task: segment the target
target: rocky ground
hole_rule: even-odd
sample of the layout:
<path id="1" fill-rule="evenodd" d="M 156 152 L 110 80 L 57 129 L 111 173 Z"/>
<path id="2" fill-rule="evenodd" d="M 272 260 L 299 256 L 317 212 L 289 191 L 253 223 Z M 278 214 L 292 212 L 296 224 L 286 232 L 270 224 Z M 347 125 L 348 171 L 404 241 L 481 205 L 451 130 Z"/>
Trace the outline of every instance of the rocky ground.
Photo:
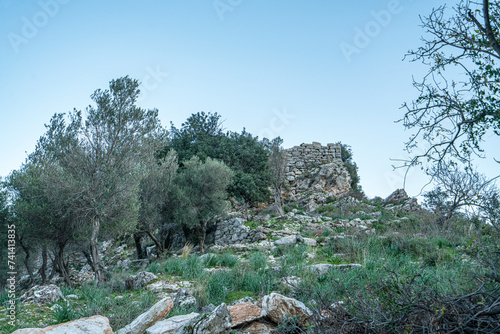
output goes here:
<path id="1" fill-rule="evenodd" d="M 304 206 L 290 204 L 284 217 L 275 217 L 270 210 L 262 210 L 247 220 L 234 216 L 219 226 L 230 226 L 236 237 L 227 240 L 228 231 L 220 231 L 215 244 L 209 246 L 206 255 L 196 254 L 196 248 L 188 246 L 161 259 L 156 258 L 153 248 L 149 249 L 148 260 L 136 260 L 134 244 L 130 240 L 110 241 L 101 244 L 101 253 L 108 272 L 112 273 L 104 296 L 92 295 L 94 274 L 81 256 L 74 257 L 71 271 L 72 287 L 65 287 L 59 277 L 54 277 L 50 285 L 30 287 L 22 291 L 19 298 L 18 329 L 14 333 L 133 333 L 270 333 L 277 330 L 284 333 L 286 328 L 315 332 L 311 320 L 314 311 L 309 307 L 318 301 L 310 300 L 306 304 L 297 299 L 296 289 L 310 277 L 327 277 L 330 273 L 360 270 L 364 264 L 358 263 L 349 255 L 331 252 L 331 244 L 336 240 L 378 235 L 382 238 L 383 227 L 393 224 L 404 224 L 409 213 L 421 210 L 416 201 L 400 191 L 383 201 L 362 201 L 348 197 L 316 205 L 315 210 L 307 212 L 311 202 Z M 223 277 L 226 272 L 231 279 L 243 275 L 266 275 L 271 283 L 265 287 L 248 287 L 233 291 L 211 292 L 218 284 L 212 285 L 213 277 Z M 328 318 L 333 310 L 341 307 L 343 300 L 324 308 L 316 316 Z M 199 265 L 199 270 L 192 274 L 188 271 Z M 29 278 L 24 276 L 21 285 Z M 222 301 L 214 305 L 215 300 Z"/>

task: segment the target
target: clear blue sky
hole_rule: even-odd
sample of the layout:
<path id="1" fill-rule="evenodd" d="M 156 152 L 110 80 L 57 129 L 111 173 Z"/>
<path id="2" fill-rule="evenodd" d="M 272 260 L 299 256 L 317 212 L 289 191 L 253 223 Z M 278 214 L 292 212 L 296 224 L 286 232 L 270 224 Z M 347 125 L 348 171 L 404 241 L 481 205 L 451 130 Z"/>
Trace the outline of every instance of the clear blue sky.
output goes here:
<path id="1" fill-rule="evenodd" d="M 0 176 L 5 176 L 21 165 L 44 130 L 44 125 L 54 113 L 84 108 L 91 103 L 90 96 L 95 89 L 107 87 L 110 80 L 126 75 L 141 80 L 143 95 L 139 104 L 146 108 L 158 108 L 162 122 L 167 127 L 171 121 L 178 127 L 190 114 L 200 111 L 221 113 L 227 130 L 240 131 L 244 127 L 254 135 L 283 138 L 286 147 L 317 141 L 323 144 L 340 141 L 351 146 L 358 166 L 362 185 L 368 196 L 386 196 L 403 183 L 402 171 L 392 171 L 390 158 L 405 158 L 403 143 L 411 134 L 393 122 L 402 116 L 401 104 L 417 96 L 411 84 L 412 74 L 419 78 L 426 69 L 423 65 L 401 61 L 406 51 L 420 45 L 421 30 L 418 15 L 426 15 L 437 2 L 429 0 L 288 1 L 282 0 L 188 0 L 180 1 L 152 0 L 146 1 L 0 0 L 0 137 Z M 426 179 L 413 172 L 408 179 L 407 192 L 415 196 Z"/>

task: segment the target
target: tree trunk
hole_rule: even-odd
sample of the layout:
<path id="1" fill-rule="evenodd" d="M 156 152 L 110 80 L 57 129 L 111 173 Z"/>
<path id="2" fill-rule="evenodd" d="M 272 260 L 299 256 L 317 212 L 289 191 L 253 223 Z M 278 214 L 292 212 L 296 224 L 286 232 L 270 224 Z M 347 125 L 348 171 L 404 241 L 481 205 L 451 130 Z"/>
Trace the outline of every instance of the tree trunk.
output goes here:
<path id="1" fill-rule="evenodd" d="M 145 255 L 141 244 L 142 235 L 138 233 L 134 233 L 133 237 L 134 237 L 135 244 L 136 248 L 137 256 L 138 259 L 145 259 Z"/>
<path id="2" fill-rule="evenodd" d="M 284 216 L 283 200 L 282 199 L 281 187 L 276 187 L 276 185 L 274 190 L 275 192 L 274 196 L 275 200 L 275 204 L 277 212 L 280 216 Z"/>
<path id="3" fill-rule="evenodd" d="M 42 280 L 42 285 L 45 285 L 47 282 L 46 269 L 47 271 L 47 246 L 44 244 L 42 247 L 42 265 L 40 269 L 40 273 Z"/>
<path id="4" fill-rule="evenodd" d="M 65 245 L 63 244 L 59 244 L 58 247 L 58 251 L 56 255 L 56 262 L 60 272 L 64 279 L 64 280 L 68 286 L 71 286 L 71 282 L 69 276 L 66 264 L 64 262 L 64 251 Z"/>
<path id="5" fill-rule="evenodd" d="M 150 231 L 146 231 L 146 232 L 151 239 L 152 239 L 156 246 L 157 250 L 158 257 L 160 257 L 160 253 L 161 255 L 163 252 L 163 247 L 161 243 Z"/>
<path id="6" fill-rule="evenodd" d="M 82 252 L 87 260 L 87 262 L 90 266 L 93 272 L 94 271 L 95 273 L 95 269 L 93 261 L 90 252 L 86 250 L 82 250 Z"/>
<path id="7" fill-rule="evenodd" d="M 29 260 L 31 256 L 31 253 L 29 248 L 22 240 L 22 238 L 19 239 L 19 244 L 20 244 L 25 254 L 24 264 L 27 271 L 30 277 L 31 283 L 33 284 L 36 282 L 35 281 L 32 270 L 29 264 Z"/>
<path id="8" fill-rule="evenodd" d="M 200 225 L 199 239 L 199 243 L 200 249 L 201 254 L 204 254 L 204 245 L 206 234 L 206 222 L 202 222 Z"/>
<path id="9" fill-rule="evenodd" d="M 49 254 L 50 261 L 51 259 L 52 268 L 50 274 L 48 278 L 48 281 L 50 281 L 54 276 L 57 270 L 57 266 L 55 258 L 55 255 L 54 258 L 50 257 L 50 255 Z"/>
<path id="10" fill-rule="evenodd" d="M 92 231 L 90 243 L 91 252 L 91 256 L 93 261 L 94 267 L 97 283 L 99 285 L 104 284 L 105 280 L 104 272 L 99 254 L 98 247 L 98 238 L 100 226 L 100 221 L 99 216 L 94 216 L 92 220 Z"/>

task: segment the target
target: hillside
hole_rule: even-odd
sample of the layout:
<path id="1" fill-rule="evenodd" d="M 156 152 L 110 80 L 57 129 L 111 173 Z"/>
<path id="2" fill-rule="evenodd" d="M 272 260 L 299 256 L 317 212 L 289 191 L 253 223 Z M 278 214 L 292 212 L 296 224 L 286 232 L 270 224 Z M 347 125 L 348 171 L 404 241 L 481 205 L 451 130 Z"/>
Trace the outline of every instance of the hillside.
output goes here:
<path id="1" fill-rule="evenodd" d="M 498 314 L 486 312 L 500 306 L 497 297 L 498 282 L 481 279 L 488 271 L 483 262 L 487 239 L 494 233 L 488 226 L 472 222 L 457 215 L 445 230 L 436 226 L 437 215 L 423 208 L 402 190 L 398 190 L 386 199 L 355 198 L 349 195 L 350 178 L 339 156 L 302 166 L 303 158 L 298 153 L 289 165 L 301 165 L 301 170 L 289 168 L 285 198 L 285 215 L 277 216 L 274 205 L 262 205 L 250 210 L 247 219 L 244 212 L 233 209 L 217 219 L 207 233 L 205 254 L 200 254 L 198 245 L 194 246 L 178 231 L 167 252 L 158 257 L 154 244 L 145 245 L 147 258 L 138 260 L 134 238 L 130 235 L 99 243 L 99 249 L 109 280 L 103 285 L 96 286 L 94 273 L 81 252 L 74 252 L 68 258 L 71 287 L 58 274 L 50 275 L 50 285 L 41 286 L 30 283 L 30 276 L 24 276 L 19 283 L 21 290 L 17 311 L 18 323 L 14 326 L 3 325 L 6 333 L 18 328 L 55 326 L 47 329 L 47 333 L 75 324 L 52 325 L 78 319 L 80 326 L 87 326 L 97 333 L 187 333 L 276 333 L 443 332 L 466 325 L 488 330 L 498 327 Z M 325 147 L 302 145 L 310 153 L 323 151 Z M 35 284 L 41 280 L 39 273 L 35 275 Z M 32 332 L 19 329 L 16 334 Z M 1 316 L 8 320 L 7 309 Z"/>

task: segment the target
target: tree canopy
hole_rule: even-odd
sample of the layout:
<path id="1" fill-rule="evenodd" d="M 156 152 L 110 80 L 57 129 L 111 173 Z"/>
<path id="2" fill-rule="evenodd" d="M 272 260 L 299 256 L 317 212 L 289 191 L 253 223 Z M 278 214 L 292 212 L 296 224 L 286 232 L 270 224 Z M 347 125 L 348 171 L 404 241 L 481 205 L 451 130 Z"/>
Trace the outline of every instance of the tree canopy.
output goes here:
<path id="1" fill-rule="evenodd" d="M 190 116 L 179 130 L 172 125 L 170 133 L 170 143 L 166 146 L 164 153 L 172 149 L 176 151 L 181 165 L 195 155 L 203 161 L 208 157 L 222 161 L 234 171 L 233 181 L 228 190 L 232 196 L 238 199 L 242 199 L 249 204 L 253 204 L 267 200 L 270 194 L 269 192 L 270 180 L 268 159 L 269 153 L 262 142 L 244 130 L 240 133 L 228 131 L 224 132 L 220 120 L 221 116 L 216 113 L 209 113 L 199 112 Z"/>

